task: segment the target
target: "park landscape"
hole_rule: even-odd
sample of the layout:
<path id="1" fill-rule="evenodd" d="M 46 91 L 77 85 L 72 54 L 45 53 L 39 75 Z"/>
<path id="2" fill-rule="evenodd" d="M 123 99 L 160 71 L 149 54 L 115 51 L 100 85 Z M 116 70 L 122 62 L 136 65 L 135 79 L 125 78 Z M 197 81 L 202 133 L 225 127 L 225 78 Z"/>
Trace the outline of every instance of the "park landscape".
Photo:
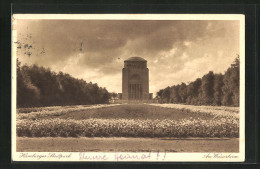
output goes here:
<path id="1" fill-rule="evenodd" d="M 81 79 L 74 78 L 67 74 L 60 73 L 58 74 L 42 67 L 36 65 L 30 66 L 25 65 L 20 66 L 19 60 L 17 68 L 18 82 L 17 90 L 18 92 L 18 107 L 16 113 L 17 150 L 20 151 L 92 151 L 127 151 L 131 152 L 152 151 L 191 152 L 239 152 L 239 121 L 240 117 L 238 84 L 239 84 L 239 57 L 234 62 L 223 75 L 210 72 L 202 77 L 188 84 L 174 85 L 158 91 L 156 97 L 150 102 L 137 101 L 133 102 L 121 102 L 116 93 L 110 93 L 104 88 L 100 87 L 96 84 L 88 83 Z"/>

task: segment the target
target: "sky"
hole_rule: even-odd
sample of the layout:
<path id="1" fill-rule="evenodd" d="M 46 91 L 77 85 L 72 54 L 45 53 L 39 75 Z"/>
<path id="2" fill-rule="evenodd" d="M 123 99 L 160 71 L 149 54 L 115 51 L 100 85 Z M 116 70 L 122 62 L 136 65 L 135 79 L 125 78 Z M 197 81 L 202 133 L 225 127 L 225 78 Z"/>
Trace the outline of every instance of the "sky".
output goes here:
<path id="1" fill-rule="evenodd" d="M 104 87 L 110 92 L 122 93 L 122 71 L 124 60 L 130 57 L 137 56 L 146 59 L 149 70 L 149 83 L 150 93 L 154 93 L 154 97 L 157 91 L 166 87 L 182 83 L 188 83 L 202 77 L 210 71 L 217 73 L 224 73 L 240 52 L 239 21 L 226 20 L 55 20 L 41 19 L 33 20 L 17 19 L 17 56 L 21 63 L 29 65 L 34 64 L 50 68 L 52 71 L 68 73 L 74 77 L 82 79 L 88 82 L 97 83 L 99 86 Z"/>

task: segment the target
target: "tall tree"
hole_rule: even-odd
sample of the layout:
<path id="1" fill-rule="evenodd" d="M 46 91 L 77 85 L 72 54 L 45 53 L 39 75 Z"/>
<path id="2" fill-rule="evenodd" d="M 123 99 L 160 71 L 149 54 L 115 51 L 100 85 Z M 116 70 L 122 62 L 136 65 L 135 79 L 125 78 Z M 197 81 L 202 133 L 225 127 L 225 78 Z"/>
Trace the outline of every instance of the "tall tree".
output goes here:
<path id="1" fill-rule="evenodd" d="M 163 95 L 163 91 L 165 90 L 162 89 L 157 92 L 157 96 L 156 96 L 159 100 L 160 103 L 162 103 Z"/>
<path id="2" fill-rule="evenodd" d="M 185 83 L 181 83 L 180 87 L 179 88 L 179 94 L 181 103 L 186 103 L 187 95 L 187 85 Z"/>
<path id="3" fill-rule="evenodd" d="M 170 88 L 168 85 L 168 87 L 164 89 L 162 94 L 163 100 L 163 102 L 168 103 L 170 102 Z"/>
<path id="4" fill-rule="evenodd" d="M 179 91 L 180 85 L 176 85 L 178 86 L 173 86 L 171 91 L 172 93 L 172 102 L 175 103 L 180 103 L 181 102 L 181 98 L 179 94 Z"/>
<path id="5" fill-rule="evenodd" d="M 214 104 L 217 105 L 221 105 L 222 97 L 223 93 L 222 92 L 222 88 L 224 84 L 223 81 L 223 75 L 221 74 L 215 74 L 214 83 Z"/>
<path id="6" fill-rule="evenodd" d="M 240 72 L 239 73 L 240 66 L 239 55 L 235 60 L 234 62 L 229 69 L 225 72 L 223 80 L 224 84 L 222 89 L 223 95 L 222 104 L 229 106 L 227 105 L 239 106 L 239 84 L 240 76 L 239 78 Z"/>
<path id="7" fill-rule="evenodd" d="M 210 72 L 202 77 L 202 83 L 201 87 L 202 91 L 202 103 L 206 105 L 212 105 L 213 101 L 214 91 L 213 87 L 214 83 L 214 74 L 211 70 Z"/>

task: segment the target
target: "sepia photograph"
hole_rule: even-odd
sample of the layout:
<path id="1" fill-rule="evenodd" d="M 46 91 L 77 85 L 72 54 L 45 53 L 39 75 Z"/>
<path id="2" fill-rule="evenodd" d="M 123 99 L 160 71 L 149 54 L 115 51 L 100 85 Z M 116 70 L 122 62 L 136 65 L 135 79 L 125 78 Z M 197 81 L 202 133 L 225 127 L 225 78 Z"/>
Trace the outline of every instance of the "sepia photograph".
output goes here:
<path id="1" fill-rule="evenodd" d="M 130 161 L 175 162 L 242 162 L 245 158 L 245 34 L 245 23 L 244 15 L 235 14 L 74 14 L 13 14 L 12 19 L 12 161 Z"/>

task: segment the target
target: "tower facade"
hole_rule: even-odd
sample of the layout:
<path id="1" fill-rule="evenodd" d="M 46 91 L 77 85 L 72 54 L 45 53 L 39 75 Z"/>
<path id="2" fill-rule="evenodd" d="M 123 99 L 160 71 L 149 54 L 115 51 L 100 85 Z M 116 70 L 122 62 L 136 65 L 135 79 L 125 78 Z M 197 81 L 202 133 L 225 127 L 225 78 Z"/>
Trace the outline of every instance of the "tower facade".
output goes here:
<path id="1" fill-rule="evenodd" d="M 147 100 L 152 99 L 152 94 L 149 94 L 149 70 L 147 67 L 147 61 L 144 59 L 140 57 L 132 57 L 124 61 L 124 67 L 122 70 L 122 99 L 125 100 Z"/>

